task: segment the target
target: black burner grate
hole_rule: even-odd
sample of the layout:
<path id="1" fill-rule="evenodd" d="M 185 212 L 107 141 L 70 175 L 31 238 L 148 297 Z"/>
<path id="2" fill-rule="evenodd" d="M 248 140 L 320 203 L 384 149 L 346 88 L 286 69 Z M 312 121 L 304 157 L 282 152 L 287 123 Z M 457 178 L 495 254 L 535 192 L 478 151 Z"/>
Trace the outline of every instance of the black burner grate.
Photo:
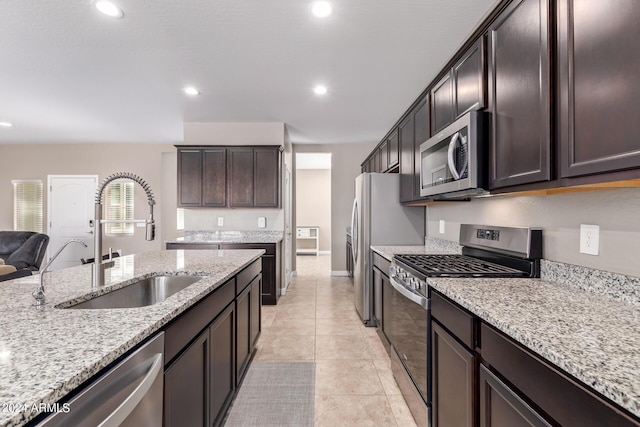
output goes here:
<path id="1" fill-rule="evenodd" d="M 528 276 L 527 272 L 463 255 L 408 255 L 395 255 L 396 259 L 428 277 L 458 276 L 461 277 L 520 277 Z"/>

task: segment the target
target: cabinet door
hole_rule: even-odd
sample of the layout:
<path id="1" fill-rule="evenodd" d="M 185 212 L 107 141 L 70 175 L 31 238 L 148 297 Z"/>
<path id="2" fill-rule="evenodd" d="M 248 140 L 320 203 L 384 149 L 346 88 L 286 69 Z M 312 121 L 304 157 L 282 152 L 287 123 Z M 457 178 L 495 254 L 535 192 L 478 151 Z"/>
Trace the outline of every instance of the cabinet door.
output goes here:
<path id="1" fill-rule="evenodd" d="M 484 66 L 485 48 L 484 37 L 481 37 L 463 56 L 453 67 L 454 85 L 454 114 L 456 119 L 468 111 L 480 109 L 485 107 L 485 79 Z"/>
<path id="2" fill-rule="evenodd" d="M 378 269 L 374 267 L 373 270 L 373 320 L 375 326 L 382 328 L 382 318 L 383 302 L 382 304 L 383 281 L 388 282 L 388 278 Z M 387 284 L 390 286 L 390 283 Z"/>
<path id="3" fill-rule="evenodd" d="M 558 4 L 559 86 L 559 120 L 561 155 L 561 177 L 570 177 L 640 167 L 640 102 L 640 86 L 637 81 L 640 68 L 640 51 L 637 45 L 640 35 L 640 2 L 625 0 L 596 1 L 578 0 L 560 0 Z"/>
<path id="4" fill-rule="evenodd" d="M 389 164 L 388 163 L 388 143 L 389 142 L 385 141 L 379 146 L 378 151 L 380 159 L 380 172 L 385 172 L 388 168 Z"/>
<path id="5" fill-rule="evenodd" d="M 431 135 L 431 130 L 429 118 L 429 106 L 428 97 L 424 97 L 426 98 L 414 108 L 410 114 L 412 115 L 414 128 L 414 171 L 413 169 L 414 178 L 413 182 L 414 200 L 420 199 L 420 170 L 421 164 L 420 149 L 420 145 L 426 141 Z"/>
<path id="6" fill-rule="evenodd" d="M 261 288 L 262 276 L 258 276 L 253 281 L 251 285 L 250 298 L 250 342 L 251 344 L 250 349 L 252 352 L 256 345 L 261 329 Z"/>
<path id="7" fill-rule="evenodd" d="M 548 180 L 551 178 L 551 147 L 549 71 L 549 57 L 548 0 L 516 0 L 496 20 L 489 29 L 489 106 L 491 113 L 490 170 L 490 189 Z"/>
<path id="8" fill-rule="evenodd" d="M 254 148 L 254 196 L 253 207 L 274 208 L 279 207 L 280 199 L 280 152 L 278 147 L 270 147 L 266 148 Z"/>
<path id="9" fill-rule="evenodd" d="M 202 154 L 201 150 L 193 149 L 178 149 L 177 153 L 178 157 L 178 175 L 177 179 L 178 195 L 178 206 L 189 207 L 201 206 L 202 200 Z"/>
<path id="10" fill-rule="evenodd" d="M 399 161 L 399 130 L 397 129 L 392 132 L 387 141 L 388 147 L 388 168 L 392 168 L 398 165 Z"/>
<path id="11" fill-rule="evenodd" d="M 236 303 L 237 328 L 236 333 L 236 385 L 239 385 L 243 377 L 247 367 L 249 359 L 251 346 L 250 339 L 250 294 L 251 288 L 247 287 L 237 298 Z"/>
<path id="12" fill-rule="evenodd" d="M 433 406 L 433 427 L 472 427 L 476 425 L 474 417 L 475 383 L 476 361 L 474 355 L 458 342 L 441 327 L 436 323 L 432 321 L 432 380 L 433 394 L 432 398 Z"/>
<path id="13" fill-rule="evenodd" d="M 210 347 L 209 336 L 209 329 L 201 334 L 165 372 L 164 377 L 164 427 L 199 426 L 208 426 L 209 392 L 209 351 Z"/>
<path id="14" fill-rule="evenodd" d="M 541 415 L 536 412 L 484 366 L 480 365 L 480 427 L 552 427 Z"/>
<path id="15" fill-rule="evenodd" d="M 254 171 L 253 148 L 227 148 L 227 166 L 228 170 L 227 175 L 227 179 L 229 203 L 229 207 L 252 207 L 254 197 Z"/>
<path id="16" fill-rule="evenodd" d="M 277 278 L 276 261 L 276 256 L 264 255 L 262 257 L 262 292 L 261 290 L 262 298 L 262 303 L 266 305 L 272 305 L 277 304 L 279 297 Z"/>
<path id="17" fill-rule="evenodd" d="M 225 207 L 227 202 L 226 173 L 226 150 L 223 148 L 208 148 L 202 150 L 203 160 L 202 187 L 202 206 L 211 207 Z"/>
<path id="18" fill-rule="evenodd" d="M 209 329 L 210 345 L 210 357 L 209 361 L 210 377 L 210 424 L 215 426 L 220 425 L 233 396 L 235 389 L 235 307 L 232 303 L 211 325 Z"/>
<path id="19" fill-rule="evenodd" d="M 431 91 L 432 104 L 431 117 L 431 121 L 433 128 L 433 134 L 437 133 L 448 125 L 452 123 L 454 115 L 453 102 L 453 94 L 452 73 L 450 72 L 439 81 Z"/>

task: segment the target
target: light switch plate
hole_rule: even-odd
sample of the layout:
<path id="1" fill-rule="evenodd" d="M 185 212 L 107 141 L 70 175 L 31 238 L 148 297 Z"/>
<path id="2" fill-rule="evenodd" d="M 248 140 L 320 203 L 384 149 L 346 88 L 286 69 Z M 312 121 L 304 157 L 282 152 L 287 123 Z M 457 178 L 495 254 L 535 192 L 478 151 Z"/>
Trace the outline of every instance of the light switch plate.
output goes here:
<path id="1" fill-rule="evenodd" d="M 440 234 L 444 234 L 445 232 L 445 220 L 439 220 L 439 232 Z"/>
<path id="2" fill-rule="evenodd" d="M 580 224 L 580 253 L 598 256 L 599 254 L 599 225 Z"/>
<path id="3" fill-rule="evenodd" d="M 224 224 L 224 217 L 217 217 L 217 225 L 219 226 L 223 226 Z"/>
<path id="4" fill-rule="evenodd" d="M 258 228 L 265 228 L 266 226 L 266 217 L 258 217 Z"/>

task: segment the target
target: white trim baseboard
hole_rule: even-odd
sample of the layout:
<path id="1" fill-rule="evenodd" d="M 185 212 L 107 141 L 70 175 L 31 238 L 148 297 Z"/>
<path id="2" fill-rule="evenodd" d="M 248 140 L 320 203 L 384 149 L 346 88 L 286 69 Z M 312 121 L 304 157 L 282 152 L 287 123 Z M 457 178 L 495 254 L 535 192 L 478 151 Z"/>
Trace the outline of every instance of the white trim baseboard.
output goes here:
<path id="1" fill-rule="evenodd" d="M 347 271 L 331 271 L 331 274 L 329 275 L 336 277 L 347 277 L 349 276 L 349 272 Z"/>
<path id="2" fill-rule="evenodd" d="M 330 255 L 331 253 L 331 251 L 318 251 L 318 254 L 321 255 Z"/>

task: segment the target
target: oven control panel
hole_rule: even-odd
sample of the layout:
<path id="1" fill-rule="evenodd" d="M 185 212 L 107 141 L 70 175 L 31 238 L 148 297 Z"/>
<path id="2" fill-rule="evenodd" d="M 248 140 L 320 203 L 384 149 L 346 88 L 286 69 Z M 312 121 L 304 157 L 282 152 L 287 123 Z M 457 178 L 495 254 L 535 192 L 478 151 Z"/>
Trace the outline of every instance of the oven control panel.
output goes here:
<path id="1" fill-rule="evenodd" d="M 392 264 L 389 270 L 389 275 L 391 279 L 402 284 L 406 288 L 421 295 L 426 296 L 427 294 L 427 283 L 419 278 L 415 276 L 403 268 L 397 265 Z"/>
<path id="2" fill-rule="evenodd" d="M 479 239 L 497 241 L 501 240 L 500 239 L 500 231 L 498 230 L 486 229 L 477 229 L 476 233 L 476 237 Z"/>

